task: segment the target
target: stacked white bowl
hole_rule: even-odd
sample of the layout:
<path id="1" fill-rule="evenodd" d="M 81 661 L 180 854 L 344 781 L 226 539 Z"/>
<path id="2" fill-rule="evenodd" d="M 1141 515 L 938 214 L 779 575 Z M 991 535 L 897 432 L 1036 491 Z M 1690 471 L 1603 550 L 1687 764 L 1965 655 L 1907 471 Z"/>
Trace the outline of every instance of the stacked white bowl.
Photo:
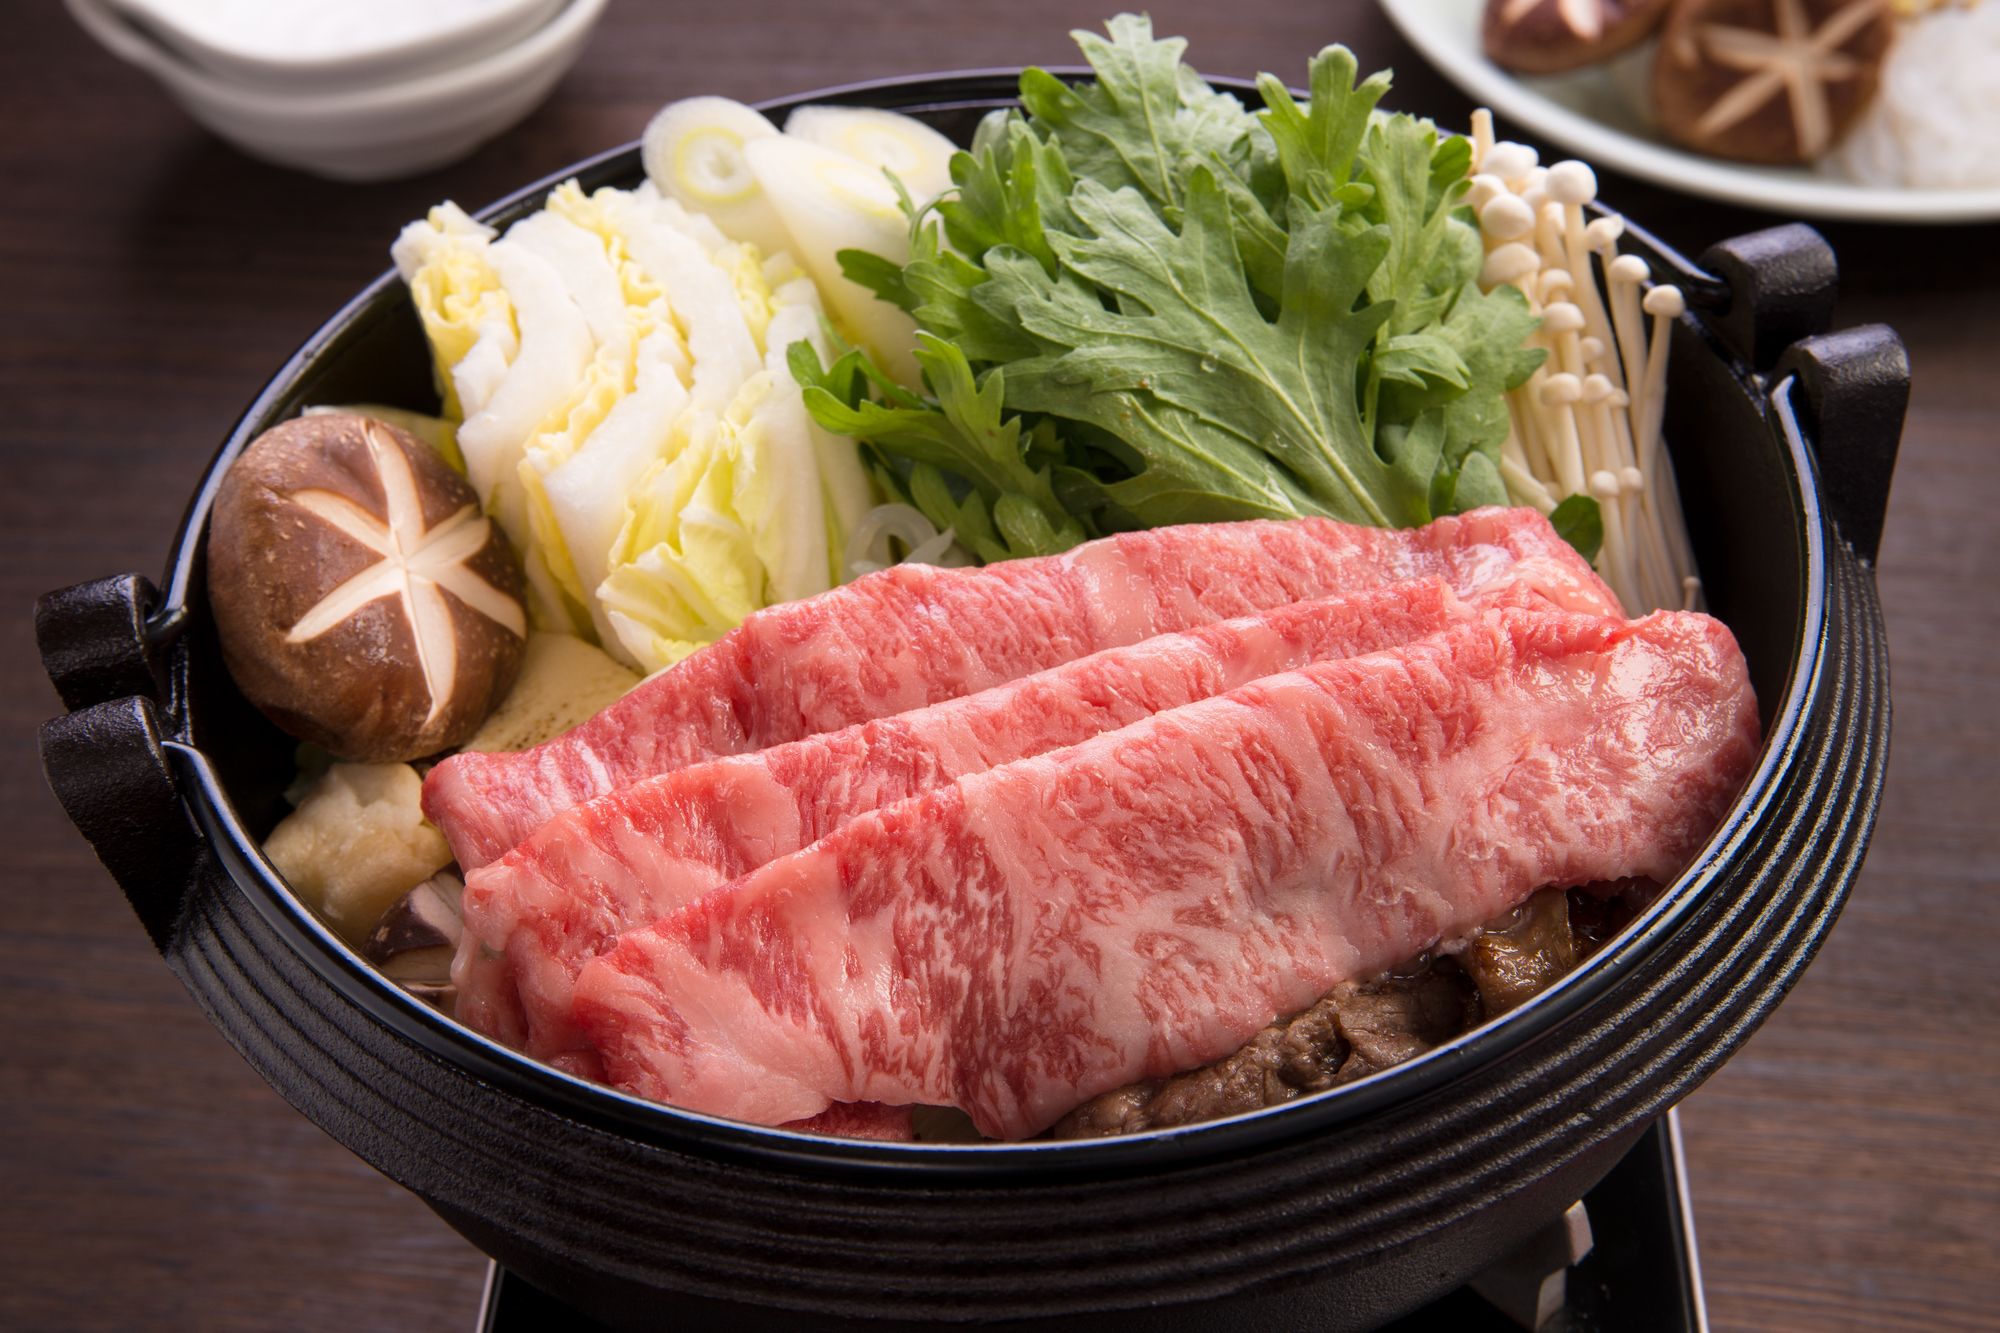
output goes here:
<path id="1" fill-rule="evenodd" d="M 64 0 L 75 19 L 110 52 L 154 75 L 195 120 L 254 156 L 338 180 L 373 180 L 413 174 L 458 159 L 528 115 L 574 62 L 607 0 L 197 0 Z"/>

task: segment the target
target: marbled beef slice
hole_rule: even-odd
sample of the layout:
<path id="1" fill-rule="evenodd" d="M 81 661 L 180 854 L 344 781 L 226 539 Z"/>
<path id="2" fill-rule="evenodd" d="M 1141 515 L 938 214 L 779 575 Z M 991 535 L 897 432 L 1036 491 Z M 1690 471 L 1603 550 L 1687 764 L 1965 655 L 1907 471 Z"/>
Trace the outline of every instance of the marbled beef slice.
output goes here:
<path id="1" fill-rule="evenodd" d="M 1749 771 L 1757 743 L 1756 709 L 1740 652 L 1725 627 L 1705 616 L 1667 612 L 1636 621 L 1506 609 L 1407 646 L 1274 676 L 1063 750 L 1002 766 L 872 813 L 620 942 L 578 977 L 577 1013 L 614 1084 L 641 1095 L 760 1124 L 797 1120 L 840 1100 L 957 1105 L 995 1138 L 1031 1135 L 1096 1093 L 1210 1063 L 1333 989 L 1469 933 L 1539 889 L 1640 875 L 1668 879 L 1702 843 Z"/>
<path id="2" fill-rule="evenodd" d="M 1553 606 L 1618 615 L 1617 601 L 1585 561 L 1532 509 L 1482 509 L 1407 531 L 1359 527 L 1319 519 L 1188 525 L 1114 535 L 1054 556 L 959 570 L 901 564 L 812 598 L 770 607 L 564 736 L 520 753 L 465 753 L 444 760 L 426 779 L 424 806 L 468 871 L 499 857 L 555 813 L 638 780 L 716 756 L 749 752 L 986 689 L 1097 651 L 1306 599 L 1371 589 L 1414 578 L 1440 577 L 1465 596 L 1502 581 L 1535 586 Z"/>

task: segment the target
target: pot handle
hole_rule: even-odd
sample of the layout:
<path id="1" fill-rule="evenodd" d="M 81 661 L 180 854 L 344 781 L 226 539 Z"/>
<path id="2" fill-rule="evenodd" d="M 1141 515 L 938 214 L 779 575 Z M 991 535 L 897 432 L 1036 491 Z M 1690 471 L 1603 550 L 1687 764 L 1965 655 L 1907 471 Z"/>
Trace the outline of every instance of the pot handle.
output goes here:
<path id="1" fill-rule="evenodd" d="M 45 594 L 37 600 L 35 619 L 37 640 L 45 669 L 67 708 L 76 710 L 123 696 L 140 695 L 160 702 L 167 696 L 166 677 L 158 659 L 161 650 L 177 636 L 184 620 L 183 608 L 159 609 L 160 595 L 151 581 L 138 574 L 124 574 L 80 584 Z"/>
<path id="2" fill-rule="evenodd" d="M 1788 347 L 1829 329 L 1838 288 L 1838 268 L 1832 248 L 1816 230 L 1800 222 L 1734 237 L 1711 246 L 1698 260 L 1699 269 L 1721 281 L 1686 289 L 1690 303 L 1702 308 L 1710 327 L 1756 372 L 1767 372 Z"/>
<path id="3" fill-rule="evenodd" d="M 157 949 L 167 953 L 182 912 L 201 840 L 177 789 L 156 707 L 150 698 L 131 696 L 97 703 L 42 724 L 39 739 L 45 777 L 61 804 L 129 900 Z"/>
<path id="4" fill-rule="evenodd" d="M 130 901 L 157 948 L 167 950 L 183 907 L 201 839 L 183 803 L 164 743 L 170 734 L 161 711 L 170 693 L 160 657 L 185 623 L 183 608 L 161 609 L 158 589 L 140 574 L 125 574 L 68 587 L 42 596 L 36 605 L 36 633 L 45 669 L 70 713 L 42 724 L 39 739 L 45 777 L 61 804 Z"/>
<path id="5" fill-rule="evenodd" d="M 1779 383 L 1791 376 L 1794 404 L 1818 465 L 1822 495 L 1840 533 L 1863 562 L 1872 565 L 1878 554 L 1909 393 L 1909 360 L 1900 338 L 1888 326 L 1874 324 L 1801 339 L 1779 357 L 1774 373 Z"/>

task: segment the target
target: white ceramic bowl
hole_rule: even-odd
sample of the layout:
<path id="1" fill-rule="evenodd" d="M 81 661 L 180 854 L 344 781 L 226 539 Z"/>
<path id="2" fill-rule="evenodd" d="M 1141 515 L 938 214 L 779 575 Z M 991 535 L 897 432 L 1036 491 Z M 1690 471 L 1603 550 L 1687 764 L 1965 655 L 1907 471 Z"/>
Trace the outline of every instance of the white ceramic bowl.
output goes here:
<path id="1" fill-rule="evenodd" d="M 293 94 L 237 84 L 187 61 L 120 18 L 105 0 L 64 0 L 74 18 L 110 52 L 154 75 L 194 119 L 254 157 L 339 180 L 364 181 L 410 175 L 454 161 L 527 116 L 575 61 L 607 0 L 568 0 L 558 14 L 523 40 L 462 65 L 379 86 L 331 92 L 308 89 Z"/>
<path id="2" fill-rule="evenodd" d="M 407 0 L 182 0 L 103 0 L 104 12 L 123 18 L 172 54 L 229 84 L 291 93 L 348 91 L 402 81 L 480 59 L 526 39 L 560 12 L 567 0 L 455 0 L 449 4 L 416 5 Z"/>

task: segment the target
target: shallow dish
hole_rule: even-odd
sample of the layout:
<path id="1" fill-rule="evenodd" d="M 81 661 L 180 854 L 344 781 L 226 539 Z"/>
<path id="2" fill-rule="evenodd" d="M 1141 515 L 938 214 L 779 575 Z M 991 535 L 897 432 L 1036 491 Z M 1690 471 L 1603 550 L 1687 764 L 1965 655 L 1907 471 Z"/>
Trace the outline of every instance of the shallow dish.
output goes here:
<path id="1" fill-rule="evenodd" d="M 421 330 L 401 284 L 386 274 L 313 335 L 244 413 L 199 482 L 161 590 L 132 574 L 50 594 L 37 615 L 45 659 L 71 713 L 43 728 L 43 761 L 56 792 L 119 882 L 166 959 L 220 1029 L 288 1100 L 528 1280 L 613 1323 L 791 1327 L 802 1314 L 899 1328 L 998 1319 L 1050 1326 L 1088 1316 L 1093 1328 L 1369 1328 L 1464 1281 L 1588 1189 L 1648 1123 L 1727 1058 L 1788 989 L 1836 916 L 1865 849 L 1887 756 L 1886 663 L 1871 560 L 1908 384 L 1901 346 L 1885 328 L 1824 335 L 1834 267 L 1817 234 L 1797 226 L 1721 244 L 1694 265 L 1632 232 L 1630 247 L 1689 294 L 1694 311 L 1677 326 L 1667 425 L 1715 611 L 1738 630 L 1765 713 L 1767 743 L 1747 790 L 1692 865 L 1641 919 L 1565 981 L 1507 1016 L 1402 1067 L 1277 1109 L 1128 1139 L 977 1146 L 870 1144 L 765 1130 L 642 1102 L 570 1078 L 479 1038 L 395 988 L 301 909 L 257 848 L 280 811 L 293 748 L 240 698 L 221 666 L 202 588 L 205 519 L 222 472 L 252 437 L 311 402 L 370 400 L 421 408 L 435 405 Z M 866 84 L 766 105 L 775 116 L 813 101 L 904 108 L 962 140 L 986 109 L 1010 103 L 1016 70 Z M 640 173 L 630 146 L 538 183 L 481 214 L 500 226 L 535 209 L 556 181 L 630 185 Z"/>
<path id="2" fill-rule="evenodd" d="M 1832 219 L 1931 224 L 1980 222 L 2000 218 L 2000 188 L 1955 190 L 1887 188 L 1856 183 L 1810 170 L 1735 163 L 1686 151 L 1663 141 L 1646 125 L 1628 96 L 1601 67 L 1555 77 L 1520 77 L 1498 67 L 1484 55 L 1479 27 L 1485 0 L 1380 0 L 1381 7 L 1405 38 L 1446 77 L 1470 97 L 1495 111 L 1503 138 L 1519 128 L 1544 136 L 1600 168 L 1613 168 L 1672 189 L 1778 213 Z"/>

